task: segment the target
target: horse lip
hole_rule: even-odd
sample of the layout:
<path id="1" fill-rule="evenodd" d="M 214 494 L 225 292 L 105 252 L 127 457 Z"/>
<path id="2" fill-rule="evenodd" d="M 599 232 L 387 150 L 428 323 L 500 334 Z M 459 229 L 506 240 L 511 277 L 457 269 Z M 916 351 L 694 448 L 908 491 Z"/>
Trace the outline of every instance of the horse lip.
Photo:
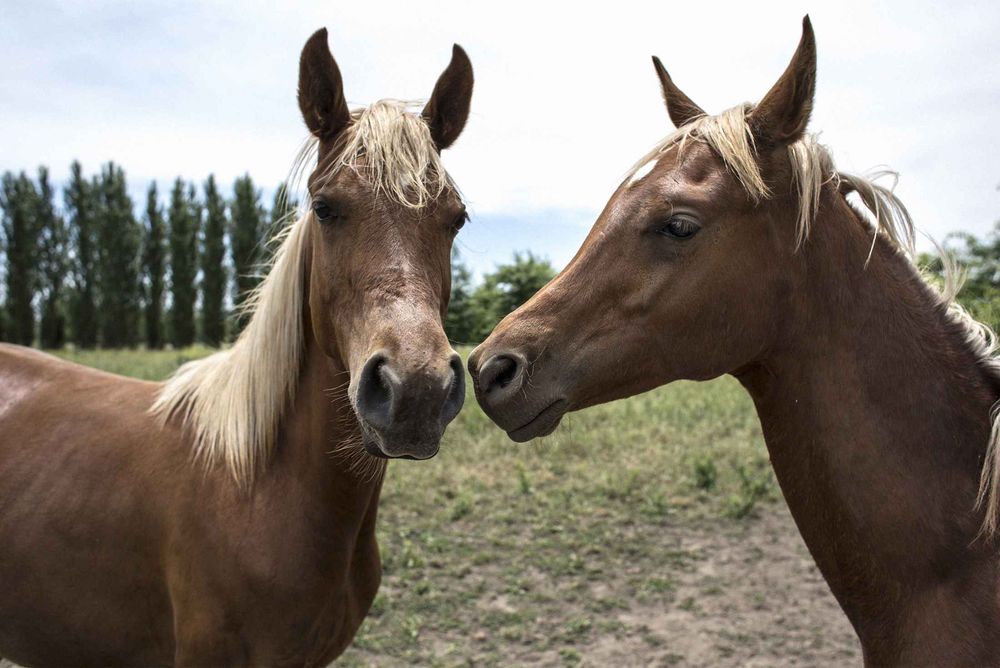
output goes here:
<path id="1" fill-rule="evenodd" d="M 525 442 L 537 437 L 546 436 L 552 433 L 558 425 L 566 411 L 567 403 L 566 399 L 559 399 L 550 404 L 522 426 L 507 432 L 508 437 L 517 442 Z"/>
<path id="2" fill-rule="evenodd" d="M 362 440 L 362 444 L 365 451 L 369 455 L 377 458 L 389 460 L 392 459 L 400 459 L 418 461 L 428 460 L 433 458 L 439 453 L 440 447 L 436 448 L 429 454 L 425 456 L 418 456 L 411 454 L 392 455 L 388 454 L 382 449 L 381 442 L 374 437 L 364 434 Z"/>

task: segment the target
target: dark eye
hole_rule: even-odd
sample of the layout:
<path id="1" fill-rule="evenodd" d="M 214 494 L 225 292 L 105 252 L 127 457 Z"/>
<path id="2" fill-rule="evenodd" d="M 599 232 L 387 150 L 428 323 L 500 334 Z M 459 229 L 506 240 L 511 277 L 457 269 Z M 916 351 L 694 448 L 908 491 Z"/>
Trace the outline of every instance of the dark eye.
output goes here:
<path id="1" fill-rule="evenodd" d="M 322 223 L 326 223 L 330 222 L 337 217 L 337 216 L 331 207 L 322 200 L 315 200 L 312 205 L 313 211 L 317 219 Z"/>
<path id="2" fill-rule="evenodd" d="M 462 229 L 462 228 L 469 219 L 469 215 L 467 211 L 463 210 L 455 219 L 452 224 L 452 231 L 455 233 Z"/>
<path id="3" fill-rule="evenodd" d="M 670 238 L 681 240 L 685 240 L 691 238 L 700 230 L 700 226 L 696 220 L 688 215 L 679 214 L 671 217 L 660 229 L 661 234 Z"/>

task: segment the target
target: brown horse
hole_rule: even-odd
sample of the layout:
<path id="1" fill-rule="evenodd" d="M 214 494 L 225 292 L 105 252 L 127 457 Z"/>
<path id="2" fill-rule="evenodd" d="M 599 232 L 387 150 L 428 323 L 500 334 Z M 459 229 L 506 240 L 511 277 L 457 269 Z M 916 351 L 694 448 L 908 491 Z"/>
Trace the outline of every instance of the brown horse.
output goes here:
<path id="1" fill-rule="evenodd" d="M 902 249 L 913 244 L 907 212 L 888 190 L 835 170 L 829 152 L 805 132 L 813 100 L 816 66 L 814 35 L 807 18 L 799 47 L 787 70 L 760 102 L 709 116 L 684 95 L 654 58 L 670 117 L 678 129 L 638 163 L 619 186 L 570 265 L 526 304 L 505 319 L 468 360 L 479 401 L 490 416 L 518 442 L 552 432 L 565 412 L 639 393 L 677 379 L 709 379 L 726 373 L 735 375 L 754 399 L 777 478 L 807 546 L 858 634 L 868 664 L 994 665 L 1000 662 L 1000 589 L 998 585 L 995 427 L 990 412 L 1000 394 L 1000 379 L 989 336 L 923 280 Z"/>
<path id="2" fill-rule="evenodd" d="M 318 158 L 309 180 L 311 211 L 290 225 L 271 270 L 257 293 L 252 320 L 231 349 L 185 366 L 166 384 L 142 382 L 83 368 L 22 347 L 0 347 L 0 654 L 18 663 L 62 665 L 286 665 L 324 665 L 344 651 L 362 621 L 380 584 L 380 564 L 374 529 L 385 457 L 429 458 L 436 453 L 441 434 L 463 405 L 463 369 L 441 328 L 450 287 L 450 249 L 466 211 L 438 156 L 458 137 L 468 117 L 473 81 L 470 61 L 458 45 L 421 116 L 397 102 L 380 102 L 352 114 L 346 105 L 339 71 L 321 29 L 304 45 L 297 97 Z"/>

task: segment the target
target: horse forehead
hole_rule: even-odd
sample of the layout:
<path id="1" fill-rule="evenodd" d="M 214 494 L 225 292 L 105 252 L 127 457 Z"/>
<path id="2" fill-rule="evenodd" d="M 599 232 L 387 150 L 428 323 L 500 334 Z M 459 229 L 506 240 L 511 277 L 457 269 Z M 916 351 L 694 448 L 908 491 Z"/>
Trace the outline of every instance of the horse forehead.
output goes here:
<path id="1" fill-rule="evenodd" d="M 687 186 L 708 186 L 715 190 L 725 184 L 728 172 L 723 161 L 702 141 L 692 141 L 682 145 L 674 145 L 636 170 L 623 189 L 624 192 L 648 190 L 644 186 L 651 186 L 659 190 L 674 190 Z"/>
<path id="2" fill-rule="evenodd" d="M 701 141 L 694 141 L 682 146 L 678 146 L 666 153 L 660 161 L 661 174 L 668 175 L 671 181 L 691 185 L 715 185 L 726 179 L 728 172 L 723 161 L 708 145 Z"/>

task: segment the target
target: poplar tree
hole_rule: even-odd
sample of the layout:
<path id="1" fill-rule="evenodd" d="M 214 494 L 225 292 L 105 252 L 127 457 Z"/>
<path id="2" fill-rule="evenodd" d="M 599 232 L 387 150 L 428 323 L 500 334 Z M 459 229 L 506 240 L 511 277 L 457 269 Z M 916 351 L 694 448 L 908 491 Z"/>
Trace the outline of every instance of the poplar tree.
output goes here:
<path id="1" fill-rule="evenodd" d="M 172 344 L 176 347 L 190 346 L 195 340 L 195 329 L 194 310 L 196 298 L 197 248 L 197 232 L 193 208 L 182 180 L 178 178 L 175 182 L 171 194 L 171 201 L 168 214 L 169 227 L 170 267 L 170 285 L 172 304 L 170 316 L 171 328 L 170 336 Z"/>
<path id="2" fill-rule="evenodd" d="M 64 221 L 56 212 L 54 201 L 54 192 L 50 183 L 48 169 L 41 166 L 38 171 L 38 196 L 36 200 L 39 241 L 39 255 L 38 259 L 41 303 L 40 344 L 42 348 L 57 349 L 63 347 L 66 339 L 63 289 L 67 268 L 67 233 Z"/>
<path id="3" fill-rule="evenodd" d="M 134 347 L 139 341 L 139 317 L 141 309 L 140 261 L 141 230 L 134 216 L 132 200 L 128 194 L 125 175 L 122 168 L 109 161 L 102 169 L 99 184 L 98 228 L 99 292 L 102 316 L 100 329 L 102 346 L 113 348 L 126 346 Z"/>
<path id="4" fill-rule="evenodd" d="M 35 318 L 33 302 L 38 282 L 38 237 L 39 227 L 37 223 L 38 195 L 32 182 L 23 171 L 17 177 L 7 171 L 0 182 L 0 207 L 3 213 L 1 221 L 5 239 L 6 259 L 6 292 L 7 336 L 10 341 L 24 345 L 30 345 L 34 342 Z"/>
<path id="5" fill-rule="evenodd" d="M 145 334 L 146 344 L 149 349 L 159 349 L 163 347 L 163 305 L 165 270 L 165 248 L 163 212 L 158 199 L 157 185 L 154 181 L 148 188 L 145 216 L 143 254 L 143 272 L 145 276 Z"/>
<path id="6" fill-rule="evenodd" d="M 63 193 L 64 209 L 66 213 L 72 260 L 69 266 L 73 285 L 70 312 L 71 335 L 77 348 L 94 348 L 98 343 L 99 317 L 97 308 L 98 272 L 96 229 L 97 228 L 95 190 L 83 176 L 80 163 L 75 161 L 71 166 L 70 181 Z"/>
<path id="7" fill-rule="evenodd" d="M 262 259 L 262 255 L 265 213 L 260 202 L 260 195 L 248 174 L 237 179 L 234 184 L 234 197 L 231 209 L 231 229 L 230 234 L 232 258 L 235 277 L 233 301 L 238 317 L 236 323 L 237 329 L 241 330 L 248 319 L 239 309 L 259 282 L 259 267 Z"/>
<path id="8" fill-rule="evenodd" d="M 226 204 L 217 187 L 214 176 L 209 175 L 204 187 L 204 203 L 205 213 L 201 247 L 202 295 L 201 309 L 202 317 L 202 336 L 205 343 L 217 348 L 225 338 L 225 324 L 224 303 L 227 279 L 225 265 L 225 235 L 227 226 L 226 213 Z"/>
<path id="9" fill-rule="evenodd" d="M 267 248 L 267 258 L 269 261 L 278 245 L 273 242 L 282 229 L 294 222 L 298 207 L 298 201 L 289 193 L 286 182 L 281 182 L 276 190 L 270 212 L 269 228 L 265 236 L 265 241 Z"/>

